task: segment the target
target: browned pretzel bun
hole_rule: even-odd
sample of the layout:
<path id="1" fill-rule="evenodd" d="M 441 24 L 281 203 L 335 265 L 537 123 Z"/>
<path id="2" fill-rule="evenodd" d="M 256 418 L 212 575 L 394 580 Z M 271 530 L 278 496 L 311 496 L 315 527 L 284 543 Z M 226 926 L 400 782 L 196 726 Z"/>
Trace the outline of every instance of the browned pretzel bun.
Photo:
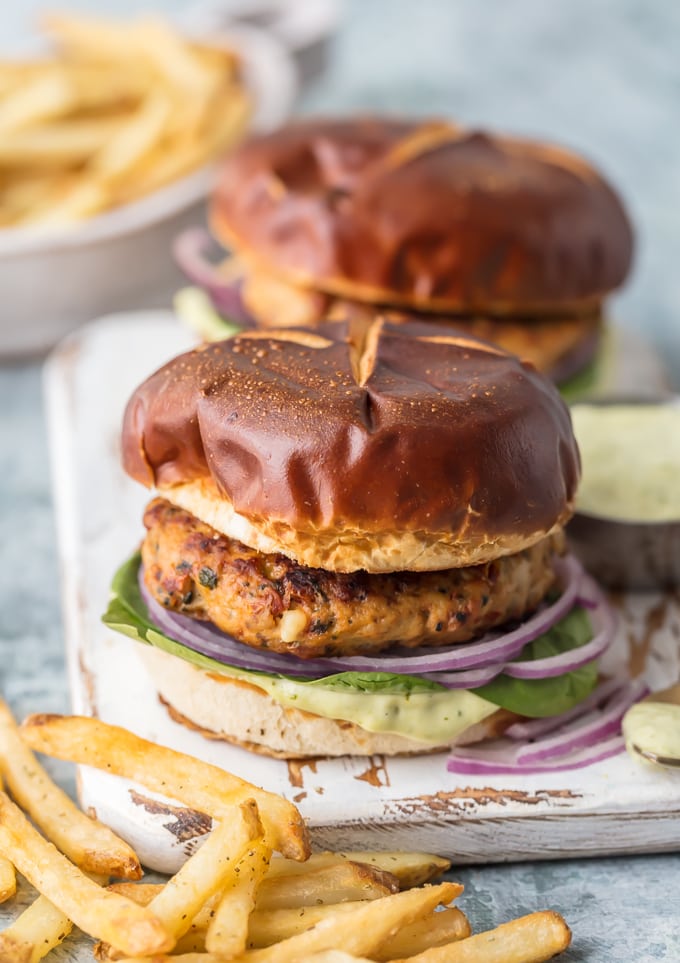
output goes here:
<path id="1" fill-rule="evenodd" d="M 290 283 L 361 301 L 414 306 L 440 312 L 485 312 L 492 315 L 592 314 L 605 294 L 621 284 L 630 267 L 633 243 L 631 227 L 620 200 L 605 179 L 583 159 L 557 146 L 463 129 L 444 121 L 306 120 L 250 141 L 227 160 L 210 210 L 214 233 L 243 258 L 251 272 L 277 277 Z"/>
<path id="2" fill-rule="evenodd" d="M 262 552 L 279 552 L 304 565 L 339 571 L 420 571 L 473 565 L 527 548 L 559 528 L 570 516 L 579 473 L 578 455 L 568 412 L 554 388 L 530 366 L 486 342 L 427 323 L 393 324 L 381 319 L 330 324 L 316 332 L 289 330 L 252 332 L 178 356 L 138 388 L 128 404 L 123 427 L 124 468 L 136 479 L 163 492 L 167 498 L 217 530 Z"/>

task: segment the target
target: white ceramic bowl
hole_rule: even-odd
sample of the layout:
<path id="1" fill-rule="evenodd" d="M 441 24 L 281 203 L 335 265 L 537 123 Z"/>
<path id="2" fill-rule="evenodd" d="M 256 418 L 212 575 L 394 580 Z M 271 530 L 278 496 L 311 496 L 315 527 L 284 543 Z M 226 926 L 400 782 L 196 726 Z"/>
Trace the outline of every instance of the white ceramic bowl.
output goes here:
<path id="1" fill-rule="evenodd" d="M 43 353 L 67 332 L 95 316 L 123 309 L 166 306 L 182 278 L 172 260 L 171 243 L 175 235 L 191 224 L 200 224 L 204 216 L 204 202 L 213 181 L 215 167 L 198 171 L 134 203 L 106 212 L 79 225 L 47 233 L 24 228 L 0 229 L 0 289 L 3 303 L 0 315 L 0 356 L 10 358 Z M 245 80 L 254 95 L 255 111 L 251 129 L 261 131 L 272 129 L 288 118 L 297 90 L 296 70 L 290 57 L 278 41 L 261 30 L 243 26 L 217 38 L 238 50 L 243 59 Z"/>

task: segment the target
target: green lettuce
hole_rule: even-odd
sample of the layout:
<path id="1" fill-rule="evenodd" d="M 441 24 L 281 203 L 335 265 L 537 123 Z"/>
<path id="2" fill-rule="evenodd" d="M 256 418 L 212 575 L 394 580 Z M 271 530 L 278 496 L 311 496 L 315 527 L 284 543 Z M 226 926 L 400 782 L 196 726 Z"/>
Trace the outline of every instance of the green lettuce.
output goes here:
<path id="1" fill-rule="evenodd" d="M 340 672 L 315 680 L 308 680 L 250 670 L 231 668 L 168 637 L 153 624 L 139 589 L 138 576 L 140 557 L 138 553 L 121 566 L 113 578 L 111 599 L 103 620 L 109 627 L 143 643 L 152 645 L 202 668 L 244 678 L 267 675 L 273 678 L 284 678 L 301 686 L 370 694 L 402 694 L 407 698 L 413 694 L 446 690 L 444 686 L 418 676 L 376 672 Z M 566 711 L 588 696 L 596 684 L 598 669 L 595 661 L 579 669 L 554 678 L 535 680 L 521 680 L 502 674 L 486 685 L 475 689 L 474 694 L 487 701 L 523 716 L 538 717 L 553 715 Z M 525 660 L 544 658 L 577 648 L 590 640 L 592 632 L 587 612 L 576 607 L 560 622 L 543 635 L 525 647 L 519 658 Z"/>
<path id="2" fill-rule="evenodd" d="M 533 680 L 516 679 L 504 674 L 499 675 L 489 683 L 474 690 L 477 695 L 501 707 L 521 715 L 540 717 L 556 715 L 566 711 L 584 699 L 596 685 L 598 673 L 597 659 L 575 670 L 556 677 Z M 586 644 L 592 637 L 592 628 L 587 614 L 583 608 L 576 607 L 564 618 L 544 634 L 526 646 L 516 661 L 529 661 L 558 655 Z"/>

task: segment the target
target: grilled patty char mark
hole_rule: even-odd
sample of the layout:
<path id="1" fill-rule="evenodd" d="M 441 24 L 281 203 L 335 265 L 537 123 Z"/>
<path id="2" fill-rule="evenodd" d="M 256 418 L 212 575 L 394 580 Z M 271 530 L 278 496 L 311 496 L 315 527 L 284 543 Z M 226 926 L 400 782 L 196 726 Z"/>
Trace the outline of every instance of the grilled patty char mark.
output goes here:
<path id="1" fill-rule="evenodd" d="M 307 657 L 376 653 L 396 644 L 410 648 L 466 642 L 503 623 L 519 618 L 536 608 L 554 581 L 551 558 L 561 547 L 561 536 L 549 536 L 527 550 L 478 566 L 425 573 L 401 572 L 387 574 L 341 573 L 305 567 L 280 554 L 264 554 L 218 532 L 163 498 L 154 498 L 145 511 L 144 522 L 148 531 L 142 546 L 145 583 L 155 599 L 167 608 L 212 623 L 248 646 Z M 298 612 L 295 638 L 286 642 L 282 637 L 282 617 L 289 612 Z"/>

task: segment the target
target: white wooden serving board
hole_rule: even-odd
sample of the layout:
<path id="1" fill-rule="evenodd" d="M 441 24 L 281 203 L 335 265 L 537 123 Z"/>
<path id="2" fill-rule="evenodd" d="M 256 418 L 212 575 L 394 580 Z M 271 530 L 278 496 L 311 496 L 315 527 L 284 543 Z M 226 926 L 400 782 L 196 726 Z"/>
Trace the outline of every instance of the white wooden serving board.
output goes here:
<path id="1" fill-rule="evenodd" d="M 107 629 L 99 619 L 107 604 L 111 575 L 142 538 L 141 514 L 149 493 L 126 477 L 119 465 L 119 430 L 125 402 L 135 386 L 162 363 L 191 344 L 188 336 L 169 313 L 148 312 L 108 317 L 85 327 L 65 341 L 46 365 L 46 395 L 60 551 L 66 643 L 74 711 L 128 727 L 143 736 L 199 756 L 295 801 L 308 821 L 318 848 L 408 848 L 440 852 L 460 863 L 660 851 L 680 849 L 680 774 L 647 768 L 624 755 L 575 772 L 519 777 L 460 777 L 447 773 L 445 753 L 413 758 L 338 759 L 291 763 L 256 756 L 229 744 L 209 740 L 170 721 L 138 656 L 139 644 Z M 209 831 L 209 823 L 124 780 L 83 767 L 79 773 L 80 801 L 131 841 L 148 867 L 172 872 Z M 644 671 L 652 688 L 659 688 L 680 677 L 680 594 L 615 597 L 622 628 L 607 661 L 628 663 L 634 675 Z"/>

